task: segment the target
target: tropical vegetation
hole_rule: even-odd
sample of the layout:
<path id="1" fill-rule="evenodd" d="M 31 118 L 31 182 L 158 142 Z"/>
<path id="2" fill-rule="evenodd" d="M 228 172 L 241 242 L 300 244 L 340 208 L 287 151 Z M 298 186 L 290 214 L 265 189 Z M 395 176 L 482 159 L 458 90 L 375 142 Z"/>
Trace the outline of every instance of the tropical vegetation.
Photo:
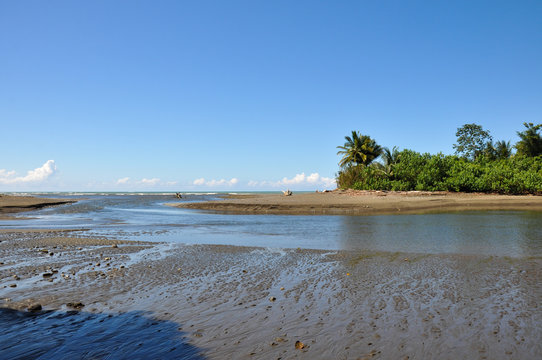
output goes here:
<path id="1" fill-rule="evenodd" d="M 452 155 L 421 153 L 407 149 L 400 151 L 397 147 L 389 148 L 379 146 L 375 140 L 366 135 L 353 131 L 351 136 L 347 136 L 345 144 L 338 147 L 341 158 L 339 171 L 337 175 L 338 188 L 351 188 L 361 190 L 390 190 L 407 191 L 414 190 L 427 191 L 482 192 L 510 194 L 542 194 L 542 137 L 540 133 L 542 124 L 524 123 L 525 130 L 517 133 L 520 139 L 513 147 L 508 140 L 494 143 L 490 133 L 477 124 L 467 124 L 457 130 L 457 143 L 453 145 L 456 153 Z"/>

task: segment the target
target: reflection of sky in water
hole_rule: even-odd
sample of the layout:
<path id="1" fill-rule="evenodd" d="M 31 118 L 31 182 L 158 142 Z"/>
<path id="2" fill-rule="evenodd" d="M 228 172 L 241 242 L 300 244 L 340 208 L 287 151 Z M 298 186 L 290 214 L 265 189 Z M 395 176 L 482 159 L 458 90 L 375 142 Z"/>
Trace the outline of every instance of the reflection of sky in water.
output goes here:
<path id="1" fill-rule="evenodd" d="M 0 228 L 40 227 L 47 228 L 91 228 L 90 235 L 109 235 L 127 239 L 184 243 L 223 244 L 285 248 L 356 249 L 434 253 L 452 253 L 518 256 L 542 256 L 542 213 L 528 212 L 475 212 L 417 215 L 360 216 L 292 216 L 270 215 L 231 215 L 207 213 L 163 206 L 163 203 L 179 201 L 172 196 L 152 195 L 139 196 L 135 195 L 109 195 L 105 196 L 90 196 L 76 204 L 41 210 L 23 215 L 36 217 L 25 221 L 0 221 Z M 210 195 L 186 195 L 182 201 L 198 201 L 212 199 Z"/>

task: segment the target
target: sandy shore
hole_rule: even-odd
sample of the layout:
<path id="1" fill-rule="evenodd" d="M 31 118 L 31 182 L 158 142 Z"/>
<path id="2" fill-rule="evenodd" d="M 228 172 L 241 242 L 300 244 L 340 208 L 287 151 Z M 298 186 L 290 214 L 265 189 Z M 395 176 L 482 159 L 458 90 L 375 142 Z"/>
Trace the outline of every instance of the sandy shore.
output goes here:
<path id="1" fill-rule="evenodd" d="M 9 214 L 39 209 L 44 207 L 60 205 L 76 202 L 74 200 L 58 199 L 44 198 L 40 198 L 29 196 L 22 196 L 4 195 L 0 194 L 0 220 L 12 219 L 17 218 L 7 214 Z"/>
<path id="2" fill-rule="evenodd" d="M 485 194 L 413 192 L 350 191 L 335 191 L 324 193 L 306 193 L 287 196 L 276 194 L 237 196 L 220 201 L 190 203 L 170 204 L 179 207 L 212 211 L 242 214 L 281 214 L 304 215 L 363 215 L 446 212 L 453 211 L 486 210 L 517 210 L 542 211 L 542 196 L 516 196 Z"/>
<path id="3" fill-rule="evenodd" d="M 446 359 L 450 358 L 493 359 L 541 358 L 542 354 L 542 285 L 542 259 L 475 256 L 410 254 L 406 253 L 325 251 L 292 249 L 280 250 L 246 247 L 199 245 L 189 246 L 88 238 L 78 231 L 43 231 L 7 230 L 0 233 L 0 306 L 26 311 L 29 305 L 39 303 L 46 310 L 74 310 L 67 304 L 82 303 L 81 312 L 121 314 L 144 311 L 161 321 L 175 322 L 192 345 L 208 359 L 268 359 Z M 305 344 L 302 349 L 295 347 L 297 340 Z M 145 336 L 153 338 L 149 329 Z"/>

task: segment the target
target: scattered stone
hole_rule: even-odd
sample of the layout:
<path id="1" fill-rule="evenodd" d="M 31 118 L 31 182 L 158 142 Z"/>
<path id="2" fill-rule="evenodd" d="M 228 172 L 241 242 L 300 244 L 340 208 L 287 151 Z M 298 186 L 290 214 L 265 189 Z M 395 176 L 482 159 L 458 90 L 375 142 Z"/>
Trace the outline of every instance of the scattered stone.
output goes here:
<path id="1" fill-rule="evenodd" d="M 51 252 L 50 251 L 49 256 L 53 256 L 54 254 L 55 253 Z"/>
<path id="2" fill-rule="evenodd" d="M 123 265 L 121 265 L 120 268 L 123 269 L 126 267 Z"/>
<path id="3" fill-rule="evenodd" d="M 282 291 L 286 289 L 283 287 L 280 288 L 281 292 Z"/>
<path id="4" fill-rule="evenodd" d="M 45 278 L 49 278 L 53 276 L 53 273 L 51 272 L 49 273 L 48 271 L 47 273 L 43 273 L 42 276 Z"/>
<path id="5" fill-rule="evenodd" d="M 42 308 L 41 304 L 37 303 L 35 304 L 30 305 L 27 309 L 28 311 L 33 312 L 41 311 L 42 309 Z"/>
<path id="6" fill-rule="evenodd" d="M 46 249 L 40 249 L 39 252 L 45 253 L 49 253 L 50 252 Z"/>
<path id="7" fill-rule="evenodd" d="M 114 244 L 110 247 L 114 248 L 118 248 L 118 245 L 116 244 Z"/>
<path id="8" fill-rule="evenodd" d="M 299 340 L 295 342 L 295 349 L 301 350 L 299 349 L 303 349 L 307 346 Z"/>
<path id="9" fill-rule="evenodd" d="M 16 275 L 11 276 L 13 277 L 13 279 L 17 281 L 20 280 L 20 277 Z"/>
<path id="10" fill-rule="evenodd" d="M 268 299 L 272 302 L 276 301 L 276 297 L 273 296 Z"/>
<path id="11" fill-rule="evenodd" d="M 15 284 L 10 284 L 9 287 L 14 288 L 18 286 Z"/>
<path id="12" fill-rule="evenodd" d="M 104 261 L 108 261 L 111 260 L 111 257 L 106 257 L 105 256 Z"/>
<path id="13" fill-rule="evenodd" d="M 85 305 L 83 303 L 79 302 L 69 302 L 71 303 L 67 303 L 66 306 L 72 308 L 76 309 L 80 309 L 84 307 Z"/>

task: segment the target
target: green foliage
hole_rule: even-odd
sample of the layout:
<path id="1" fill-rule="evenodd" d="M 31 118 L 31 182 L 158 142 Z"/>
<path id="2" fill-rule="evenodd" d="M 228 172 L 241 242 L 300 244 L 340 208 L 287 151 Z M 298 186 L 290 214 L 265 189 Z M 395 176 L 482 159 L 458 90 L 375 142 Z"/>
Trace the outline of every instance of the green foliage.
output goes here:
<path id="1" fill-rule="evenodd" d="M 351 166 L 344 168 L 338 173 L 337 180 L 339 188 L 352 188 L 362 190 L 386 190 L 407 191 L 414 190 L 437 191 L 486 192 L 510 194 L 542 193 L 542 156 L 534 157 L 515 156 L 493 160 L 486 156 L 479 156 L 476 161 L 470 161 L 462 157 L 439 154 L 433 155 L 427 153 L 423 154 L 410 150 L 403 150 L 397 154 L 397 161 L 390 165 L 390 172 L 383 171 L 384 165 L 358 166 Z"/>
<path id="2" fill-rule="evenodd" d="M 458 155 L 462 156 L 468 159 L 474 160 L 484 153 L 484 152 L 490 143 L 492 138 L 488 131 L 483 130 L 482 126 L 472 123 L 474 124 L 466 124 L 457 129 L 456 135 L 457 137 L 457 144 L 454 144 L 453 147 Z"/>
<path id="3" fill-rule="evenodd" d="M 382 149 L 373 139 L 366 135 L 362 135 L 358 132 L 352 130 L 352 136 L 345 136 L 346 143 L 342 146 L 336 147 L 341 150 L 336 153 L 343 156 L 339 163 L 342 168 L 354 165 L 367 165 L 380 156 Z"/>
<path id="4" fill-rule="evenodd" d="M 535 125 L 532 123 L 523 123 L 526 128 L 523 132 L 516 132 L 521 139 L 515 146 L 518 155 L 523 156 L 532 157 L 542 155 L 542 136 L 538 133 L 542 128 L 542 124 Z"/>

